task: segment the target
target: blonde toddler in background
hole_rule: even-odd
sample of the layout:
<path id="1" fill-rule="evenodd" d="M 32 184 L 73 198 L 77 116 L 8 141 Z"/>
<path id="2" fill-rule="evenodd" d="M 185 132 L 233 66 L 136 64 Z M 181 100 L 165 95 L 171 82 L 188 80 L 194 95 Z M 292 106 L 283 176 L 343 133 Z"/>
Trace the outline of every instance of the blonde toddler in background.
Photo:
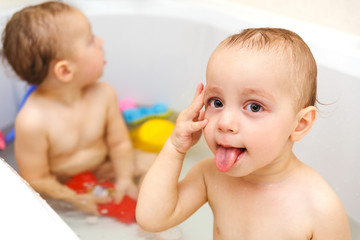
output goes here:
<path id="1" fill-rule="evenodd" d="M 54 199 L 63 200 L 75 206 L 81 211 L 92 214 L 98 214 L 97 204 L 111 202 L 111 197 L 98 197 L 90 193 L 86 194 L 78 194 L 63 184 L 67 179 L 84 171 L 91 171 L 100 179 L 114 179 L 115 188 L 114 199 L 118 204 L 125 194 L 136 199 L 138 192 L 137 186 L 134 182 L 135 172 L 135 155 L 126 125 L 118 109 L 116 92 L 108 83 L 97 81 L 102 75 L 105 64 L 105 60 L 102 39 L 93 34 L 90 23 L 84 14 L 77 9 L 61 2 L 47 2 L 42 4 L 27 7 L 14 14 L 7 24 L 2 37 L 3 47 L 3 57 L 11 66 L 20 78 L 30 84 L 37 85 L 37 89 L 31 94 L 17 116 L 15 124 L 16 135 L 15 142 L 15 155 L 20 175 L 37 191 L 44 196 Z"/>

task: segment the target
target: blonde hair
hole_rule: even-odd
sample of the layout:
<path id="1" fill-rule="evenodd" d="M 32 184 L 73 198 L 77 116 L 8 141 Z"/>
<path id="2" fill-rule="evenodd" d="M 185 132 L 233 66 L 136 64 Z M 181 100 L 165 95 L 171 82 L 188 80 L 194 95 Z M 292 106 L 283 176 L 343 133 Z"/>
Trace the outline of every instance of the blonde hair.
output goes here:
<path id="1" fill-rule="evenodd" d="M 289 81 L 293 81 L 297 98 L 295 101 L 300 109 L 309 106 L 315 106 L 316 101 L 317 83 L 317 69 L 316 62 L 312 54 L 310 49 L 301 37 L 295 33 L 286 29 L 276 28 L 250 28 L 244 30 L 238 34 L 232 35 L 221 42 L 219 46 L 223 46 L 232 47 L 236 46 L 242 48 L 260 50 L 268 50 L 285 57 L 289 60 L 289 65 L 292 71 Z"/>
<path id="2" fill-rule="evenodd" d="M 59 2 L 44 2 L 46 3 L 27 7 L 15 13 L 8 22 L 2 35 L 3 53 L 3 60 L 7 60 L 17 75 L 23 80 L 31 84 L 37 85 L 41 84 L 44 79 L 48 74 L 50 62 L 58 56 L 58 53 L 61 48 L 61 39 L 57 33 L 59 29 L 57 20 L 65 13 L 71 12 L 73 8 L 66 4 Z"/>

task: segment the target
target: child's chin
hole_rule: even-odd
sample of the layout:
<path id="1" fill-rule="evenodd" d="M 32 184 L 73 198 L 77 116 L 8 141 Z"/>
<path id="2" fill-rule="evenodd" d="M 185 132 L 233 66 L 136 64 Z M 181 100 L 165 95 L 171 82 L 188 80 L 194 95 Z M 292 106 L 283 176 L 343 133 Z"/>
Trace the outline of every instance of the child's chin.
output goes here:
<path id="1" fill-rule="evenodd" d="M 235 177 L 243 177 L 248 175 L 249 173 L 244 168 L 244 166 L 242 166 L 242 162 L 240 161 L 243 159 L 241 159 L 235 163 L 234 164 L 228 171 L 224 173 L 228 175 L 228 176 Z"/>
<path id="2" fill-rule="evenodd" d="M 234 167 L 232 168 L 228 171 L 224 173 L 228 175 L 228 176 L 235 177 L 243 177 L 247 175 L 247 174 L 242 171 L 241 170 L 241 169 Z"/>

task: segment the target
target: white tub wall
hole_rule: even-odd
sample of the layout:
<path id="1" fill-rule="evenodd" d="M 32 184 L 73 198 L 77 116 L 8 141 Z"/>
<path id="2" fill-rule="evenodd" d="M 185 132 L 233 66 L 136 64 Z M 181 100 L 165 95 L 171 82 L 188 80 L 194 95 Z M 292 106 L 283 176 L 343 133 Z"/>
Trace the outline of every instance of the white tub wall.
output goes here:
<path id="1" fill-rule="evenodd" d="M 115 29 L 106 28 L 102 27 L 111 24 L 108 20 L 95 16 L 91 18 L 93 28 L 96 33 L 104 39 L 107 63 L 103 79 L 115 86 L 119 96 L 134 98 L 138 104 L 152 104 L 156 102 L 166 103 L 176 111 L 182 110 L 191 99 L 197 83 L 205 80 L 206 65 L 211 52 L 221 39 L 228 34 L 211 28 L 204 28 L 202 24 L 193 23 L 174 19 L 168 19 L 150 16 L 134 16 L 126 15 L 121 17 L 115 16 L 113 21 L 118 23 Z"/>
<path id="2" fill-rule="evenodd" d="M 249 5 L 249 6 L 265 10 L 277 14 L 289 17 L 335 29 L 353 34 L 360 35 L 360 1 L 356 0 L 290 0 L 255 0 L 231 0 L 232 2 Z"/>
<path id="3" fill-rule="evenodd" d="M 244 4 L 271 12 L 277 14 L 292 18 L 296 18 L 300 20 L 328 27 L 353 34 L 360 35 L 360 1 L 356 0 L 319 0 L 315 1 L 311 0 L 294 0 L 290 1 L 286 0 L 230 0 L 228 1 L 240 4 Z M 11 8 L 14 6 L 21 6 L 25 4 L 34 4 L 43 1 L 39 0 L 13 0 L 9 1 L 5 0 L 0 0 L 0 9 Z M 147 1 L 145 0 L 140 0 L 141 1 Z"/>
<path id="4" fill-rule="evenodd" d="M 319 101 L 327 105 L 319 105 L 318 117 L 314 126 L 307 136 L 299 142 L 295 144 L 295 153 L 300 159 L 317 170 L 327 181 L 333 188 L 340 198 L 348 214 L 358 222 L 360 223 L 360 180 L 359 176 L 360 168 L 360 150 L 359 146 L 360 142 L 360 112 L 354 109 L 360 102 L 360 78 L 355 77 L 341 73 L 323 66 L 318 66 L 318 97 Z"/>
<path id="5" fill-rule="evenodd" d="M 0 71 L 0 130 L 9 130 L 14 125 L 14 121 L 21 101 L 25 94 L 28 89 L 28 84 L 23 81 L 21 82 L 9 66 L 5 67 L 1 64 Z"/>
<path id="6" fill-rule="evenodd" d="M 16 114 L 16 107 L 18 104 L 17 99 L 14 93 L 15 90 L 12 82 L 5 73 L 3 67 L 0 67 L 0 130 L 8 127 L 12 125 Z"/>

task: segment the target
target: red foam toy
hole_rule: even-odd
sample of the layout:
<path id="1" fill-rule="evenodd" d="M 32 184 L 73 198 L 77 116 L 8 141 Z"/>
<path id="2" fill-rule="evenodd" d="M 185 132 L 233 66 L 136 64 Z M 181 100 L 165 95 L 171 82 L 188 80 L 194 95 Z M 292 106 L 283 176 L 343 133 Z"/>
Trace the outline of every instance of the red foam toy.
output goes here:
<path id="1" fill-rule="evenodd" d="M 128 196 L 124 196 L 122 200 L 119 204 L 117 204 L 113 202 L 106 204 L 99 204 L 98 206 L 98 210 L 100 214 L 108 216 L 113 217 L 122 222 L 128 224 L 135 222 L 136 222 L 135 213 L 136 206 L 136 202 Z"/>
<path id="2" fill-rule="evenodd" d="M 3 135 L 1 131 L 0 132 L 0 150 L 1 150 L 5 149 L 6 145 L 6 143 Z"/>
<path id="3" fill-rule="evenodd" d="M 95 176 L 90 172 L 84 172 L 74 176 L 69 180 L 66 183 L 67 186 L 75 191 L 79 194 L 91 192 L 93 188 L 97 185 L 97 180 Z"/>
<path id="4" fill-rule="evenodd" d="M 116 218 L 118 220 L 126 224 L 128 224 L 136 222 L 135 213 L 136 205 L 136 201 L 125 195 L 121 202 L 117 204 L 113 202 L 106 204 L 98 204 L 98 211 L 100 214 Z M 79 194 L 82 194 L 92 192 L 95 187 L 99 186 L 105 189 L 110 192 L 112 192 L 114 188 L 113 183 L 109 181 L 103 182 L 98 183 L 96 177 L 90 172 L 83 172 L 73 177 L 65 183 L 67 186 L 75 191 Z"/>

